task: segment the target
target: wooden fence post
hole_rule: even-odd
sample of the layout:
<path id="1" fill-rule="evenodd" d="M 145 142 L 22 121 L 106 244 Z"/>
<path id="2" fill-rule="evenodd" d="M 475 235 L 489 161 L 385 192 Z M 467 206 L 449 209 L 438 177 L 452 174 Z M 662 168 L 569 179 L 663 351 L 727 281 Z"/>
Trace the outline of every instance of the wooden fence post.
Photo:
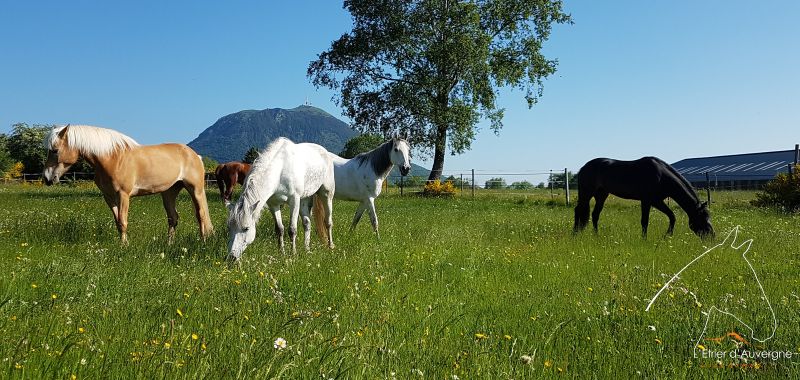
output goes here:
<path id="1" fill-rule="evenodd" d="M 710 184 L 710 177 L 708 172 L 705 172 L 706 180 L 707 200 L 708 205 L 710 208 L 711 203 Z"/>
<path id="2" fill-rule="evenodd" d="M 569 206 L 570 204 L 570 199 L 569 180 L 569 176 L 567 168 L 564 169 L 565 177 L 565 181 L 566 201 L 566 205 Z"/>

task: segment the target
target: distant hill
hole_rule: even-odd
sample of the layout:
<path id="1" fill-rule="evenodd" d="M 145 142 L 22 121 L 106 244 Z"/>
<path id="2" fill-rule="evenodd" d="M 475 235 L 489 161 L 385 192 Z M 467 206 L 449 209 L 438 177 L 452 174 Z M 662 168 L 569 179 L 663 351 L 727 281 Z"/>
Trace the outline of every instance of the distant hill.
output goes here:
<path id="1" fill-rule="evenodd" d="M 200 155 L 210 157 L 221 163 L 231 161 L 241 161 L 247 151 L 251 146 L 261 150 L 278 137 L 286 137 L 295 142 L 311 142 L 321 145 L 329 151 L 337 153 L 341 151 L 348 140 L 358 134 L 344 122 L 318 108 L 304 105 L 291 109 L 283 109 L 245 110 L 222 117 L 188 144 L 192 148 Z"/>

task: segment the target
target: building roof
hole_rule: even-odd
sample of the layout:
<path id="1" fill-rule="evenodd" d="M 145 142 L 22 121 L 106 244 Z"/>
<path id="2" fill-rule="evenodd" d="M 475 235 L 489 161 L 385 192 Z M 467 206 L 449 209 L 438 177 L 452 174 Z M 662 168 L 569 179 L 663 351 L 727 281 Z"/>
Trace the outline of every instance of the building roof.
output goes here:
<path id="1" fill-rule="evenodd" d="M 690 182 L 703 182 L 707 179 L 704 173 L 708 172 L 711 181 L 729 181 L 768 180 L 774 178 L 776 174 L 788 171 L 788 165 L 794 163 L 795 155 L 795 150 L 766 152 L 709 157 L 689 158 L 674 163 L 671 165 Z"/>

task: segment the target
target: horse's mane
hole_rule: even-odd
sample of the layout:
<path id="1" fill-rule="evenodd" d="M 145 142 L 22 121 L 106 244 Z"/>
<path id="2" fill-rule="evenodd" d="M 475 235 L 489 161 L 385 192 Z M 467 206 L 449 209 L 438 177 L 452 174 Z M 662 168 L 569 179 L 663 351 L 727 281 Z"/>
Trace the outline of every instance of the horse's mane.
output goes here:
<path id="1" fill-rule="evenodd" d="M 255 204 L 260 201 L 265 201 L 263 193 L 268 191 L 263 182 L 265 181 L 271 167 L 282 167 L 282 165 L 274 165 L 275 157 L 288 145 L 295 144 L 290 140 L 283 137 L 279 137 L 267 146 L 259 155 L 251 166 L 251 170 L 245 181 L 242 192 L 230 216 L 232 218 L 236 218 L 240 223 L 249 211 L 249 206 Z M 260 215 L 257 211 L 253 217 L 257 221 Z"/>
<path id="2" fill-rule="evenodd" d="M 67 139 L 67 144 L 72 148 L 76 149 L 83 154 L 99 156 L 105 156 L 118 150 L 126 150 L 140 145 L 135 140 L 117 131 L 109 129 L 84 125 L 69 125 L 66 133 Z M 66 126 L 57 126 L 52 129 L 45 138 L 44 144 L 47 149 L 53 149 L 60 140 L 59 134 Z"/>
<path id="3" fill-rule="evenodd" d="M 685 191 L 691 198 L 695 203 L 695 205 L 699 205 L 700 201 L 697 196 L 692 185 L 673 167 L 667 163 L 660 159 L 654 157 L 654 159 L 663 165 L 678 181 L 681 184 Z"/>
<path id="4" fill-rule="evenodd" d="M 395 139 L 391 139 L 378 147 L 368 152 L 362 153 L 353 158 L 359 163 L 359 166 L 370 164 L 374 172 L 378 176 L 382 176 L 387 173 L 392 165 L 390 153 L 396 140 Z"/>

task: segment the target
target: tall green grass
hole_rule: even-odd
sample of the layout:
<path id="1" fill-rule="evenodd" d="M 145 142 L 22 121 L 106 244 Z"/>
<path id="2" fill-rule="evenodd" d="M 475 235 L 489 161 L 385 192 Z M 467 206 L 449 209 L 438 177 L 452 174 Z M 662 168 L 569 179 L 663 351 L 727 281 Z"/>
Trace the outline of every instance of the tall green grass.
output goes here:
<path id="1" fill-rule="evenodd" d="M 269 215 L 263 216 L 255 242 L 245 251 L 241 265 L 230 267 L 224 260 L 227 244 L 224 207 L 215 191 L 208 194 L 216 235 L 201 243 L 188 196 L 182 195 L 178 205 L 181 218 L 175 243 L 166 245 L 166 219 L 159 197 L 134 198 L 131 207 L 128 247 L 120 246 L 110 212 L 95 188 L 0 186 L 0 377 L 21 378 L 326 378 L 542 378 L 560 375 L 573 378 L 798 377 L 800 359 L 716 369 L 712 360 L 693 357 L 693 346 L 703 327 L 705 309 L 680 288 L 697 293 L 705 306 L 721 295 L 736 294 L 743 317 L 758 330 L 769 330 L 771 321 L 735 255 L 716 255 L 662 296 L 649 313 L 644 310 L 651 297 L 679 268 L 717 242 L 703 242 L 688 231 L 686 217 L 679 209 L 675 236 L 665 239 L 666 218 L 654 210 L 647 240 L 640 238 L 638 203 L 611 199 L 601 218 L 600 233 L 571 234 L 572 210 L 543 192 L 529 195 L 481 194 L 476 198 L 432 199 L 393 195 L 378 198 L 381 238 L 376 240 L 366 217 L 353 233 L 348 232 L 355 204 L 337 201 L 334 207 L 334 237 L 337 249 L 330 251 L 314 240 L 312 251 L 286 257 L 278 252 Z M 779 215 L 747 206 L 752 193 L 722 193 L 712 208 L 714 225 L 719 235 L 740 224 L 742 237 L 755 239 L 749 256 L 779 319 L 775 338 L 759 345 L 762 349 L 800 351 L 800 225 L 798 216 Z M 744 330 L 733 320 L 718 320 L 709 333 Z M 286 348 L 274 348 L 277 337 L 287 340 Z"/>

